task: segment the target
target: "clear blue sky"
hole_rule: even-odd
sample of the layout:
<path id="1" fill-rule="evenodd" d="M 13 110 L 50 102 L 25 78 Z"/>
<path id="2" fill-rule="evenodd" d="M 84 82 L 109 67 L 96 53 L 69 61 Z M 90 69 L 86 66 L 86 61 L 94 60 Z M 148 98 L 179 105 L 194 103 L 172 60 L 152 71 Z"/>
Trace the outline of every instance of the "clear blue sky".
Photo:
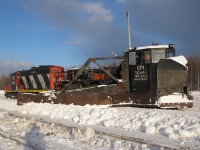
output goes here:
<path id="1" fill-rule="evenodd" d="M 175 43 L 177 50 L 177 54 L 182 54 L 188 56 L 194 55 L 200 53 L 199 45 L 200 41 L 200 21 L 199 17 L 200 11 L 199 7 L 200 5 L 200 0 L 112 0 L 0 0 L 0 73 L 8 73 L 14 71 L 23 69 L 31 66 L 46 65 L 60 65 L 66 67 L 79 66 L 85 62 L 90 57 L 96 57 L 111 56 L 112 50 L 121 53 L 128 48 L 127 29 L 127 19 L 124 13 L 130 11 L 131 27 L 132 47 L 139 46 L 149 45 L 153 42 L 164 44 Z"/>

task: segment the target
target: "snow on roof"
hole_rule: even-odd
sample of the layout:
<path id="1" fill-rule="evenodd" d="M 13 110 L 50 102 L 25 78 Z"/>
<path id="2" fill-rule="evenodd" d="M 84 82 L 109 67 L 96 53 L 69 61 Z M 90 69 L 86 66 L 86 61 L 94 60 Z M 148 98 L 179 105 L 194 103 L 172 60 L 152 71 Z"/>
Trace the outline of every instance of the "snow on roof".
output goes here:
<path id="1" fill-rule="evenodd" d="M 146 46 L 138 47 L 137 46 L 135 50 L 139 50 L 148 49 L 158 49 L 165 48 L 169 48 L 169 45 L 152 45 L 150 46 Z"/>
<path id="2" fill-rule="evenodd" d="M 170 59 L 173 60 L 177 62 L 185 67 L 186 67 L 188 61 L 187 60 L 184 56 L 180 55 L 181 56 L 177 56 L 168 58 L 166 59 Z"/>
<path id="3" fill-rule="evenodd" d="M 75 67 L 74 67 L 67 70 L 77 70 L 81 68 Z"/>

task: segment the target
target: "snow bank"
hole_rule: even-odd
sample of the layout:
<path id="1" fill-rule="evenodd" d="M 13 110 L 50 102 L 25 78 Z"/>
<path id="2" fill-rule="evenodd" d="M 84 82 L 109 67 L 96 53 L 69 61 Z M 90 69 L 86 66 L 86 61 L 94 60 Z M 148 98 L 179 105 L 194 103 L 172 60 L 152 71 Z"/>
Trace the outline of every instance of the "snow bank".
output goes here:
<path id="1" fill-rule="evenodd" d="M 0 94 L 3 95 L 5 94 L 5 91 L 4 90 L 0 90 Z"/>
<path id="2" fill-rule="evenodd" d="M 163 137 L 175 140 L 183 144 L 196 145 L 200 147 L 200 110 L 185 110 L 187 111 L 171 110 L 148 109 L 127 107 L 121 108 L 119 107 L 111 108 L 106 105 L 97 106 L 97 105 L 89 106 L 91 105 L 79 106 L 75 105 L 47 104 L 39 103 L 41 104 L 33 103 L 28 103 L 21 106 L 16 106 L 16 100 L 2 98 L 4 97 L 0 95 L 0 109 L 9 110 L 18 113 L 34 117 L 35 116 L 39 116 L 40 118 L 44 118 L 48 117 L 52 120 L 60 120 L 73 122 L 79 125 L 90 126 L 100 126 L 108 128 L 118 128 L 129 131 L 135 131 L 143 133 L 147 136 L 156 136 Z M 86 138 L 92 137 L 94 135 L 93 130 L 87 129 L 85 133 Z M 171 95 L 170 97 L 173 101 L 181 95 Z M 161 101 L 166 101 L 165 97 L 162 97 Z M 199 96 L 198 99 L 200 98 L 200 94 L 196 94 L 196 96 Z"/>
<path id="3" fill-rule="evenodd" d="M 92 126 L 100 125 L 106 127 L 119 127 L 126 130 L 130 130 L 139 131 L 152 135 L 161 135 L 167 137 L 171 139 L 182 139 L 195 138 L 200 140 L 200 114 L 196 115 L 197 114 L 189 115 L 186 113 L 181 113 L 178 111 L 163 110 L 159 111 L 157 109 L 153 110 L 136 108 L 108 108 L 100 106 L 76 106 L 72 104 L 70 105 L 63 105 L 41 104 L 29 103 L 20 107 L 18 111 L 24 114 L 28 114 L 46 116 L 50 116 L 51 119 L 59 119 L 68 120 L 77 123 L 81 125 Z"/>

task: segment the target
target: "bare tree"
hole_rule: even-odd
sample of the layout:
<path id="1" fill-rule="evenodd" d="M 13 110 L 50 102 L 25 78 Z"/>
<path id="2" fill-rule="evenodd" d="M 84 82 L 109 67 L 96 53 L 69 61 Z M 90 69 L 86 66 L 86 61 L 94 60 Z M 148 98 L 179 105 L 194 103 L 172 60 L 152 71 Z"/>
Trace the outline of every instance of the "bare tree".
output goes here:
<path id="1" fill-rule="evenodd" d="M 0 75 L 0 90 L 4 90 L 6 86 L 6 85 L 10 83 L 10 75 Z"/>
<path id="2" fill-rule="evenodd" d="M 191 90 L 198 90 L 199 92 L 200 88 L 200 56 L 192 56 L 188 58 L 188 82 Z"/>

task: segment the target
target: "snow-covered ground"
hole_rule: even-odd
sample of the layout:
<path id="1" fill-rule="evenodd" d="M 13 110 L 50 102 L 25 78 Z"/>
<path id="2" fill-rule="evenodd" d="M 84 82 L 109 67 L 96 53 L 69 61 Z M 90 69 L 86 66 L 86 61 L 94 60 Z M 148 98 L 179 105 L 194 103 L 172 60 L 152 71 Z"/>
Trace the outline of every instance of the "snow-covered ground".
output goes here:
<path id="1" fill-rule="evenodd" d="M 90 105 L 83 106 L 52 104 L 43 104 L 29 103 L 22 106 L 17 106 L 15 99 L 6 99 L 4 96 L 4 91 L 0 91 L 0 118 L 1 122 L 0 127 L 0 149 L 118 149 L 188 149 L 200 149 L 200 92 L 193 92 L 194 98 L 194 106 L 192 109 L 182 110 L 150 109 L 125 107 L 123 108 L 119 107 L 111 108 L 107 106 L 88 106 Z"/>

